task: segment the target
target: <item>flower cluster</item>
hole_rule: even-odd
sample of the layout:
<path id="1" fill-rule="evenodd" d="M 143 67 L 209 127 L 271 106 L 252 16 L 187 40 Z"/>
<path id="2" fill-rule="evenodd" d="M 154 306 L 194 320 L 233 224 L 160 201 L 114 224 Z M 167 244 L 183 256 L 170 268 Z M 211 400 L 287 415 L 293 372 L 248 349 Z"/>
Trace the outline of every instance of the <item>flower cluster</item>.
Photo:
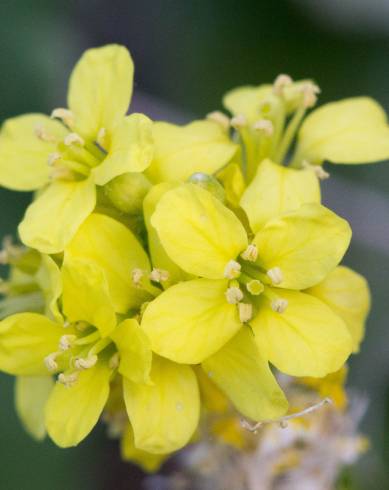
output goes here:
<path id="1" fill-rule="evenodd" d="M 359 348 L 369 307 L 369 289 L 363 277 L 340 264 L 351 239 L 349 223 L 321 204 L 320 180 L 329 176 L 322 166 L 323 162 L 350 164 L 369 163 L 389 158 L 389 129 L 383 109 L 369 97 L 358 97 L 324 105 L 305 116 L 316 103 L 319 88 L 310 79 L 296 82 L 282 74 L 273 84 L 238 88 L 225 95 L 224 106 L 232 115 L 216 112 L 184 126 L 152 121 L 143 114 L 126 115 L 132 94 L 133 62 L 125 47 L 110 45 L 86 51 L 74 69 L 69 82 L 68 108 L 55 108 L 50 116 L 34 113 L 6 120 L 0 134 L 0 185 L 19 191 L 36 191 L 18 230 L 23 247 L 6 241 L 0 259 L 10 266 L 9 278 L 0 284 L 4 297 L 0 304 L 0 369 L 16 377 L 16 407 L 25 426 L 38 440 L 47 435 L 60 447 L 74 446 L 85 438 L 101 417 L 108 423 L 110 433 L 122 438 L 122 455 L 153 471 L 168 456 L 199 436 L 199 421 L 213 397 L 253 422 L 278 420 L 292 411 L 277 378 L 281 372 L 325 391 L 329 375 L 341 371 L 349 356 Z"/>

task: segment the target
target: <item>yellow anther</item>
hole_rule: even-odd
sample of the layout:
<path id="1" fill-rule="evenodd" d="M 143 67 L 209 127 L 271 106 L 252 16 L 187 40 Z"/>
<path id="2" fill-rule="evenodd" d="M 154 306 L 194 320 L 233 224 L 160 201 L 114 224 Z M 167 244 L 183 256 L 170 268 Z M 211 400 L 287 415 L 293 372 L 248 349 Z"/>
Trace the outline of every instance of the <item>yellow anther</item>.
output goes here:
<path id="1" fill-rule="evenodd" d="M 156 268 L 153 268 L 153 269 L 150 274 L 150 280 L 159 283 L 167 281 L 169 278 L 169 272 L 165 270 Z"/>
<path id="2" fill-rule="evenodd" d="M 226 265 L 224 272 L 224 277 L 228 279 L 234 279 L 238 277 L 239 277 L 241 269 L 241 265 L 237 262 L 234 260 L 230 260 Z"/>
<path id="3" fill-rule="evenodd" d="M 70 349 L 74 343 L 77 338 L 77 336 L 75 335 L 70 335 L 72 334 L 68 335 L 64 335 L 60 338 L 59 343 L 59 347 L 60 351 L 66 351 Z"/>
<path id="4" fill-rule="evenodd" d="M 207 113 L 206 119 L 215 122 L 221 126 L 224 130 L 228 130 L 230 126 L 230 120 L 225 114 L 220 111 L 214 111 L 208 114 Z"/>
<path id="5" fill-rule="evenodd" d="M 249 261 L 254 262 L 257 260 L 258 254 L 258 250 L 256 245 L 251 243 L 241 255 L 242 259 Z"/>
<path id="6" fill-rule="evenodd" d="M 231 304 L 238 304 L 243 298 L 243 293 L 239 287 L 237 287 L 233 286 L 228 288 L 225 293 L 226 298 L 228 303 Z"/>
<path id="7" fill-rule="evenodd" d="M 70 388 L 71 387 L 77 382 L 78 376 L 78 372 L 68 374 L 60 373 L 57 379 L 58 382 Z"/>
<path id="8" fill-rule="evenodd" d="M 143 270 L 139 268 L 136 268 L 132 270 L 131 274 L 131 278 L 133 283 L 136 287 L 140 287 L 141 286 L 141 282 L 145 274 Z"/>
<path id="9" fill-rule="evenodd" d="M 66 146 L 70 146 L 74 144 L 81 146 L 84 146 L 85 142 L 84 139 L 77 133 L 73 132 L 66 135 L 66 137 L 64 139 L 64 143 Z"/>
<path id="10" fill-rule="evenodd" d="M 85 370 L 91 368 L 96 364 L 98 359 L 97 355 L 92 355 L 85 358 L 78 358 L 74 361 L 74 365 L 76 369 L 81 370 Z"/>
<path id="11" fill-rule="evenodd" d="M 57 108 L 53 110 L 51 114 L 51 118 L 54 118 L 62 120 L 66 126 L 71 127 L 74 125 L 74 114 L 69 110 L 65 108 Z"/>
<path id="12" fill-rule="evenodd" d="M 261 132 L 268 137 L 272 136 L 274 132 L 274 127 L 273 122 L 267 119 L 262 119 L 257 121 L 252 126 L 255 131 Z"/>
<path id="13" fill-rule="evenodd" d="M 279 285 L 283 280 L 283 276 L 282 271 L 279 267 L 275 267 L 273 268 L 272 268 L 267 271 L 267 275 L 270 279 L 273 285 Z"/>
<path id="14" fill-rule="evenodd" d="M 264 290 L 264 285 L 258 280 L 254 279 L 252 280 L 246 284 L 246 287 L 249 293 L 253 295 L 260 295 Z"/>
<path id="15" fill-rule="evenodd" d="M 232 119 L 231 117 L 230 123 L 231 127 L 238 130 L 243 128 L 247 126 L 247 121 L 246 117 L 242 114 L 240 114 L 236 116 L 235 115 Z"/>
<path id="16" fill-rule="evenodd" d="M 239 303 L 238 306 L 239 318 L 242 323 L 248 322 L 252 317 L 252 305 L 247 303 Z"/>
<path id="17" fill-rule="evenodd" d="M 292 84 L 293 82 L 292 78 L 289 75 L 285 74 L 281 74 L 279 75 L 278 75 L 273 84 L 273 93 L 276 95 L 282 95 L 283 91 L 285 87 Z"/>
<path id="18" fill-rule="evenodd" d="M 58 352 L 53 352 L 44 358 L 44 363 L 49 372 L 53 372 L 57 370 L 58 369 L 58 365 L 56 361 L 56 358 L 62 353 Z"/>
<path id="19" fill-rule="evenodd" d="M 282 298 L 277 298 L 279 299 L 276 299 L 271 302 L 271 306 L 272 310 L 278 313 L 283 313 L 286 309 L 288 305 L 288 301 L 287 300 Z"/>
<path id="20" fill-rule="evenodd" d="M 330 174 L 324 170 L 322 166 L 320 165 L 313 165 L 308 162 L 309 161 L 304 160 L 301 165 L 303 169 L 309 169 L 313 171 L 316 175 L 319 180 L 325 180 L 329 178 Z"/>
<path id="21" fill-rule="evenodd" d="M 40 140 L 48 142 L 55 142 L 56 140 L 53 136 L 46 132 L 45 128 L 44 128 L 43 124 L 40 123 L 35 126 L 34 131 L 35 134 Z"/>
<path id="22" fill-rule="evenodd" d="M 302 90 L 301 88 L 303 95 L 303 103 L 305 108 L 310 108 L 314 106 L 316 104 L 317 100 L 317 96 L 320 92 L 320 88 L 315 84 L 311 82 L 307 82 L 307 83 L 303 85 Z"/>

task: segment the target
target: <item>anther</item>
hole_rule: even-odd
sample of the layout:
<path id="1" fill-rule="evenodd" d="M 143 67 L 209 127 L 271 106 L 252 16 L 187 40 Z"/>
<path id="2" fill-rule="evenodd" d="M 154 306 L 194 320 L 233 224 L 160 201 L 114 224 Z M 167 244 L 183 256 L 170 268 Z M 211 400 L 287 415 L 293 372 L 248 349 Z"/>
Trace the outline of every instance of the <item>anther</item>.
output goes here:
<path id="1" fill-rule="evenodd" d="M 57 370 L 58 369 L 58 365 L 56 361 L 56 358 L 61 354 L 58 352 L 53 352 L 44 358 L 44 363 L 49 372 L 53 372 Z"/>
<path id="2" fill-rule="evenodd" d="M 322 166 L 320 165 L 313 165 L 308 162 L 309 161 L 304 160 L 301 165 L 303 169 L 309 169 L 313 171 L 319 180 L 325 180 L 329 178 L 330 174 L 324 170 Z"/>
<path id="3" fill-rule="evenodd" d="M 106 129 L 103 127 L 99 129 L 96 140 L 99 145 L 103 147 L 105 146 L 107 133 Z"/>
<path id="4" fill-rule="evenodd" d="M 55 153 L 51 153 L 48 155 L 48 159 L 47 162 L 49 166 L 54 166 L 55 162 L 59 160 L 61 158 L 61 154 L 58 152 L 53 152 Z"/>
<path id="5" fill-rule="evenodd" d="M 279 285 L 283 280 L 283 275 L 281 269 L 278 267 L 273 267 L 267 271 L 267 275 L 270 279 L 273 285 Z"/>
<path id="6" fill-rule="evenodd" d="M 257 260 L 258 254 L 258 250 L 256 245 L 251 243 L 241 255 L 242 259 L 249 261 L 254 262 Z"/>
<path id="7" fill-rule="evenodd" d="M 109 368 L 113 370 L 118 368 L 119 366 L 120 361 L 120 357 L 118 352 L 116 352 L 109 360 L 109 364 L 108 362 Z"/>
<path id="8" fill-rule="evenodd" d="M 267 119 L 263 119 L 256 121 L 252 126 L 255 131 L 261 132 L 268 137 L 272 136 L 274 132 L 274 127 L 272 121 Z"/>
<path id="9" fill-rule="evenodd" d="M 52 111 L 52 112 L 50 117 L 62 120 L 66 126 L 71 127 L 74 125 L 74 114 L 69 110 L 65 108 L 57 108 Z"/>
<path id="10" fill-rule="evenodd" d="M 59 349 L 64 352 L 65 351 L 69 350 L 72 346 L 77 337 L 76 335 L 70 335 L 62 335 L 59 341 Z"/>
<path id="11" fill-rule="evenodd" d="M 95 354 L 91 356 L 86 357 L 88 358 L 77 358 L 74 363 L 75 368 L 79 370 L 85 370 L 90 368 L 94 366 L 97 362 L 98 358 Z"/>
<path id="12" fill-rule="evenodd" d="M 239 318 L 242 323 L 248 322 L 252 317 L 252 305 L 247 303 L 239 303 L 238 306 Z"/>
<path id="13" fill-rule="evenodd" d="M 241 265 L 237 262 L 233 260 L 230 260 L 226 265 L 224 271 L 224 277 L 228 279 L 234 279 L 238 277 L 239 277 L 241 269 Z"/>
<path id="14" fill-rule="evenodd" d="M 314 106 L 316 104 L 317 100 L 317 96 L 320 92 L 320 88 L 315 84 L 311 82 L 307 82 L 307 83 L 303 85 L 302 90 L 301 88 L 303 95 L 303 103 L 305 108 L 310 108 Z"/>
<path id="15" fill-rule="evenodd" d="M 56 141 L 54 137 L 45 131 L 43 124 L 40 123 L 36 125 L 34 129 L 34 133 L 40 140 L 48 142 L 54 142 Z"/>
<path id="16" fill-rule="evenodd" d="M 260 295 L 264 290 L 264 285 L 258 280 L 254 279 L 252 280 L 246 284 L 246 287 L 249 293 L 253 295 Z"/>
<path id="17" fill-rule="evenodd" d="M 85 142 L 83 138 L 77 133 L 74 132 L 68 133 L 64 139 L 64 143 L 66 146 L 70 146 L 74 144 L 81 146 L 84 146 Z"/>
<path id="18" fill-rule="evenodd" d="M 242 114 L 240 114 L 236 116 L 235 115 L 232 119 L 231 117 L 230 123 L 231 127 L 238 130 L 243 128 L 247 126 L 247 121 L 246 117 Z"/>
<path id="19" fill-rule="evenodd" d="M 238 304 L 243 298 L 243 293 L 239 287 L 237 287 L 233 286 L 228 288 L 225 293 L 226 298 L 228 303 L 231 304 Z"/>
<path id="20" fill-rule="evenodd" d="M 282 298 L 277 298 L 279 299 L 276 299 L 271 302 L 271 306 L 272 310 L 278 313 L 283 313 L 286 309 L 288 305 L 288 301 L 287 300 Z"/>
<path id="21" fill-rule="evenodd" d="M 282 95 L 283 91 L 285 87 L 292 84 L 293 82 L 292 78 L 289 75 L 285 74 L 281 74 L 279 75 L 278 75 L 273 84 L 273 93 L 276 95 Z"/>
<path id="22" fill-rule="evenodd" d="M 64 373 L 60 373 L 57 379 L 58 382 L 66 386 L 67 387 L 71 387 L 77 382 L 78 376 L 78 372 L 74 372 L 66 375 Z"/>
<path id="23" fill-rule="evenodd" d="M 156 268 L 153 268 L 153 269 L 150 274 L 150 280 L 159 283 L 164 282 L 168 280 L 169 278 L 169 272 L 165 270 Z"/>
<path id="24" fill-rule="evenodd" d="M 220 111 L 214 111 L 208 114 L 207 114 L 206 118 L 207 120 L 215 122 L 225 130 L 228 130 L 230 126 L 230 120 L 225 114 Z"/>
<path id="25" fill-rule="evenodd" d="M 131 277 L 133 284 L 137 287 L 141 287 L 141 283 L 142 279 L 144 276 L 144 272 L 143 270 L 138 268 L 134 268 L 131 273 Z"/>

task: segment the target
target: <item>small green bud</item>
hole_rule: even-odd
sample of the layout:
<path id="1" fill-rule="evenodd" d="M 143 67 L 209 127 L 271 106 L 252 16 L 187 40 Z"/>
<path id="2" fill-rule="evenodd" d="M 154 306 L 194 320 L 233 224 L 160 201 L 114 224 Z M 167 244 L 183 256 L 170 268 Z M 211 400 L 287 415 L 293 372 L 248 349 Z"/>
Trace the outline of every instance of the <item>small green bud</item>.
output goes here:
<path id="1" fill-rule="evenodd" d="M 114 206 L 121 211 L 128 214 L 138 214 L 142 212 L 143 199 L 151 187 L 151 184 L 147 178 L 141 173 L 127 173 L 117 177 L 104 186 L 104 190 L 105 194 Z"/>
<path id="2" fill-rule="evenodd" d="M 223 187 L 218 180 L 214 177 L 204 173 L 198 172 L 193 174 L 188 178 L 188 182 L 198 185 L 209 192 L 215 197 L 224 203 L 225 201 L 225 191 Z"/>

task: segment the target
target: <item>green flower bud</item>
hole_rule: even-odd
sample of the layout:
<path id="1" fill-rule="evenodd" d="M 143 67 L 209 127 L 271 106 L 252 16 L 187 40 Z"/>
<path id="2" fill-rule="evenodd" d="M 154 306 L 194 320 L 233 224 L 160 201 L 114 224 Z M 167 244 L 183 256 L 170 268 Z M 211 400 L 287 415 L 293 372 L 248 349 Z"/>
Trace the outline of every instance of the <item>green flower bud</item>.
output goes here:
<path id="1" fill-rule="evenodd" d="M 138 214 L 142 212 L 143 199 L 151 187 L 151 184 L 147 178 L 141 173 L 126 173 L 115 178 L 103 187 L 105 194 L 114 206 L 121 211 L 128 214 Z"/>

